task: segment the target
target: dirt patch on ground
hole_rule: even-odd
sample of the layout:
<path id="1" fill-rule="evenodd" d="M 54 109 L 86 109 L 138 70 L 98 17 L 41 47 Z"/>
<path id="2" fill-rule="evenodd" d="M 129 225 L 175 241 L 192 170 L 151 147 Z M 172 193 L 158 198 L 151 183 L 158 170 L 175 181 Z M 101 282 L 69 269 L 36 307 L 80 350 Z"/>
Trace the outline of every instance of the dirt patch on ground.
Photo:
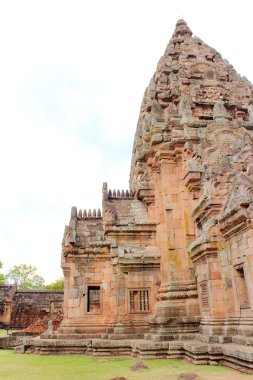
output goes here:
<path id="1" fill-rule="evenodd" d="M 137 362 L 137 363 L 130 367 L 130 369 L 134 371 L 138 371 L 143 369 L 147 369 L 149 367 L 141 361 Z"/>
<path id="2" fill-rule="evenodd" d="M 124 377 L 114 377 L 109 380 L 128 380 Z"/>
<path id="3" fill-rule="evenodd" d="M 197 379 L 198 375 L 196 373 L 186 372 L 184 373 L 179 374 L 178 378 L 176 379 L 179 380 L 193 380 Z"/>

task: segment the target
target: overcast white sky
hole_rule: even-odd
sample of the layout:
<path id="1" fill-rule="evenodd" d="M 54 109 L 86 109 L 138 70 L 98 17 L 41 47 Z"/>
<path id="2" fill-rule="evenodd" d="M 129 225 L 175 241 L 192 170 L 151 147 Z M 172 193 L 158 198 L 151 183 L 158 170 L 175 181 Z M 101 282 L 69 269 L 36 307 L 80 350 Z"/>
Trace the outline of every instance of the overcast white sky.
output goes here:
<path id="1" fill-rule="evenodd" d="M 101 190 L 103 181 L 107 181 L 111 188 L 127 188 L 133 138 L 143 93 L 172 34 L 177 20 L 183 17 L 195 34 L 217 50 L 234 65 L 238 72 L 253 81 L 252 17 L 253 11 L 253 0 L 230 1 L 222 0 L 217 1 L 111 0 L 68 1 L 60 0 L 36 0 L 28 1 L 0 0 L 0 126 L 1 130 L 0 149 L 1 175 L 0 200 L 0 259 L 3 263 L 5 273 L 14 265 L 22 263 L 35 265 L 47 282 L 53 281 L 62 275 L 60 267 L 61 242 L 65 225 L 69 222 L 70 209 L 72 205 L 82 208 L 101 208 Z"/>

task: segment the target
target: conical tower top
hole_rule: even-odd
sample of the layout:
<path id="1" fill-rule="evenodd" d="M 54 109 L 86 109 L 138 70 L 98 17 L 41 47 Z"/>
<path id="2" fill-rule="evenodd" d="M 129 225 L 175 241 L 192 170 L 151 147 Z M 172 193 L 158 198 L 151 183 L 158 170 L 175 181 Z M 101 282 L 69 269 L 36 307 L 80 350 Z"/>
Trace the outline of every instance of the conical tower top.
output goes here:
<path id="1" fill-rule="evenodd" d="M 217 51 L 206 44 L 199 38 L 194 35 L 184 20 L 181 19 L 177 21 L 173 35 L 168 44 L 163 55 L 158 62 L 157 68 L 144 94 L 134 142 L 130 186 L 133 191 L 142 186 L 146 189 L 149 172 L 152 162 L 156 165 L 156 159 L 162 150 L 177 149 L 177 153 L 171 153 L 172 156 L 184 149 L 191 154 L 200 154 L 194 147 L 195 139 L 201 141 L 203 131 L 210 127 L 216 130 L 222 125 L 238 126 L 243 126 L 250 129 L 253 122 L 253 86 L 247 81 L 238 75 L 233 67 Z M 188 140 L 188 132 L 192 137 L 192 141 Z M 196 131 L 202 131 L 198 137 Z"/>
<path id="2" fill-rule="evenodd" d="M 191 36 L 192 34 L 192 33 L 191 29 L 190 29 L 184 19 L 179 19 L 176 24 L 175 30 L 174 31 L 172 39 L 173 38 L 178 37 L 182 37 L 188 35 L 186 36 Z"/>

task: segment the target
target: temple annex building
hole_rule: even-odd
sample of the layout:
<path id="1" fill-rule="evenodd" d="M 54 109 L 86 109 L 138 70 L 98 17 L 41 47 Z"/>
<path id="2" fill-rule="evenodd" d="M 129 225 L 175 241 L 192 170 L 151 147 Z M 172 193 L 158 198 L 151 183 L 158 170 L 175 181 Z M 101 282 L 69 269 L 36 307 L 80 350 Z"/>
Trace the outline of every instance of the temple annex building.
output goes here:
<path id="1" fill-rule="evenodd" d="M 130 177 L 130 191 L 111 191 L 104 182 L 102 192 L 102 211 L 79 211 L 73 206 L 69 224 L 65 229 L 62 247 L 62 266 L 65 280 L 64 299 L 64 318 L 57 332 L 48 332 L 16 350 L 42 354 L 65 353 L 86 353 L 90 355 L 133 355 L 142 358 L 185 358 L 196 364 L 218 363 L 253 373 L 253 85 L 235 72 L 233 67 L 215 50 L 193 35 L 185 21 L 179 19 L 171 39 L 144 94 L 134 141 Z"/>

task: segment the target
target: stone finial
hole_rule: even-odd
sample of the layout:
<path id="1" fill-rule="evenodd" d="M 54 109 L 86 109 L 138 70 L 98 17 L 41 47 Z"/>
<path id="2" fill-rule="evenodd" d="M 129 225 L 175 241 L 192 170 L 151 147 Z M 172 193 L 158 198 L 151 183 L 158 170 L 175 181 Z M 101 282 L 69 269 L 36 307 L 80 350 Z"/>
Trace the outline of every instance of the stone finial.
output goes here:
<path id="1" fill-rule="evenodd" d="M 123 189 L 121 192 L 121 198 L 125 198 L 125 193 Z"/>
<path id="2" fill-rule="evenodd" d="M 88 210 L 84 209 L 83 216 L 85 218 L 87 218 L 87 211 Z"/>
<path id="3" fill-rule="evenodd" d="M 173 34 L 173 38 L 176 37 L 181 37 L 186 35 L 190 36 L 192 35 L 192 31 L 191 30 L 188 26 L 186 22 L 182 19 L 179 19 L 176 24 L 176 26 Z"/>
<path id="4" fill-rule="evenodd" d="M 114 199 L 116 196 L 116 190 L 113 190 L 113 195 L 112 195 Z"/>
<path id="5" fill-rule="evenodd" d="M 103 197 L 103 201 L 107 201 L 108 199 L 108 187 L 107 182 L 104 182 L 103 184 L 102 191 Z"/>
<path id="6" fill-rule="evenodd" d="M 92 217 L 95 217 L 95 219 L 97 215 L 95 207 L 93 210 Z"/>
<path id="7" fill-rule="evenodd" d="M 111 197 L 112 197 L 112 191 L 113 190 L 109 189 L 108 196 Z"/>
<path id="8" fill-rule="evenodd" d="M 125 194 L 128 199 L 129 197 L 129 189 L 128 191 L 127 189 Z"/>
<path id="9" fill-rule="evenodd" d="M 82 211 L 83 210 L 79 209 L 78 216 L 78 218 L 82 218 Z"/>
<path id="10" fill-rule="evenodd" d="M 100 218 L 101 218 L 101 212 L 100 207 L 97 212 L 97 217 Z"/>
<path id="11" fill-rule="evenodd" d="M 77 216 L 77 207 L 73 206 L 71 209 L 71 218 L 76 218 Z"/>
<path id="12" fill-rule="evenodd" d="M 120 190 L 117 190 L 117 197 L 120 197 Z"/>
<path id="13" fill-rule="evenodd" d="M 248 107 L 249 120 L 249 124 L 252 125 L 253 125 L 253 104 L 250 104 Z"/>
<path id="14" fill-rule="evenodd" d="M 92 213 L 90 208 L 88 211 L 88 218 L 91 218 L 92 217 Z"/>

